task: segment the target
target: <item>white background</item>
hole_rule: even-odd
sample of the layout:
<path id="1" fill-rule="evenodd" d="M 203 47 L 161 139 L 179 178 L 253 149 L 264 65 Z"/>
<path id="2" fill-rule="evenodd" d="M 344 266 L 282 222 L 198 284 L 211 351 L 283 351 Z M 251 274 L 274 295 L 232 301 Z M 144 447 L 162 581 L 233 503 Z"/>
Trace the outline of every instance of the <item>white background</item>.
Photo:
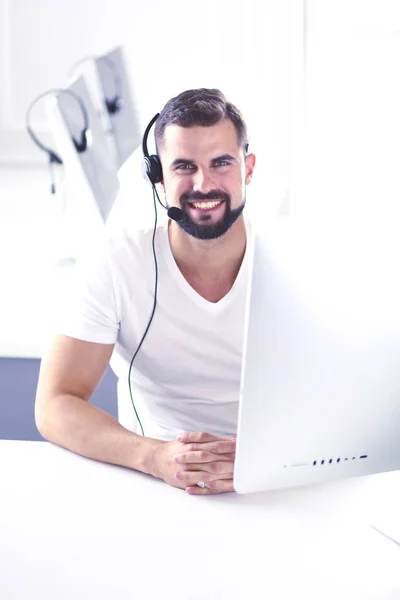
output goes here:
<path id="1" fill-rule="evenodd" d="M 285 199 L 289 181 L 292 112 L 298 110 L 297 96 L 300 83 L 303 42 L 302 2 L 295 0 L 242 1 L 202 0 L 193 5 L 182 0 L 129 1 L 125 0 L 72 0 L 66 3 L 61 0 L 0 0 L 0 172 L 0 261 L 3 293 L 0 299 L 0 354 L 40 355 L 43 324 L 49 309 L 48 296 L 49 266 L 59 250 L 61 234 L 60 221 L 62 198 L 50 196 L 46 155 L 36 148 L 25 131 L 25 115 L 27 107 L 36 96 L 47 89 L 66 85 L 68 72 L 76 62 L 86 56 L 105 53 L 119 45 L 123 47 L 133 93 L 143 128 L 171 97 L 189 88 L 218 87 L 241 109 L 248 123 L 252 151 L 257 154 L 259 167 L 249 204 L 257 202 L 263 211 L 286 210 Z M 120 203 L 127 207 L 129 217 L 140 225 L 153 215 L 151 189 L 142 184 L 139 154 L 126 164 L 121 177 Z M 51 145 L 44 101 L 32 111 L 32 125 L 43 141 Z"/>
<path id="2" fill-rule="evenodd" d="M 219 87 L 242 111 L 249 127 L 251 149 L 257 156 L 256 174 L 248 191 L 249 210 L 264 218 L 274 214 L 329 215 L 345 218 L 350 212 L 358 216 L 373 210 L 396 218 L 400 190 L 398 180 L 400 125 L 400 3 L 396 0 L 204 0 L 193 4 L 179 0 L 128 1 L 83 0 L 0 0 L 0 217 L 0 271 L 3 291 L 0 300 L 0 354 L 17 352 L 25 344 L 27 354 L 37 353 L 37 341 L 47 309 L 44 299 L 49 265 L 59 243 L 61 199 L 50 196 L 46 156 L 37 150 L 26 133 L 24 123 L 26 109 L 35 96 L 49 88 L 66 85 L 69 69 L 84 56 L 104 53 L 119 45 L 123 46 L 132 88 L 143 129 L 152 116 L 173 96 L 192 87 Z M 151 217 L 152 192 L 142 184 L 139 154 L 126 164 L 121 175 L 120 201 L 130 212 L 128 217 L 143 223 L 145 213 Z M 43 103 L 32 114 L 36 132 L 51 143 Z"/>
<path id="3" fill-rule="evenodd" d="M 388 214 L 398 219 L 400 146 L 400 2 L 396 0 L 306 0 L 306 51 L 307 129 L 308 166 L 306 178 L 307 192 L 300 197 L 296 208 L 298 212 L 312 214 L 341 215 L 345 218 L 350 214 L 360 217 L 367 213 Z"/>

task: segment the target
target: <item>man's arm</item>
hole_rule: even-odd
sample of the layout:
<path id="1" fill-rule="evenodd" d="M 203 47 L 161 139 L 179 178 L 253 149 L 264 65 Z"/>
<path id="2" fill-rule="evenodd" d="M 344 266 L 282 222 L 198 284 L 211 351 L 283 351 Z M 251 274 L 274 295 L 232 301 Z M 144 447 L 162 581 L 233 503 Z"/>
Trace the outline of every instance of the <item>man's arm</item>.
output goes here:
<path id="1" fill-rule="evenodd" d="M 143 437 L 127 430 L 118 423 L 112 416 L 90 404 L 89 400 L 104 374 L 115 345 L 87 342 L 59 334 L 55 338 L 46 354 L 42 359 L 37 390 L 35 408 L 35 419 L 38 430 L 47 440 L 81 455 L 100 461 L 123 466 L 147 473 L 153 474 L 153 456 L 155 448 L 164 442 L 150 438 Z"/>

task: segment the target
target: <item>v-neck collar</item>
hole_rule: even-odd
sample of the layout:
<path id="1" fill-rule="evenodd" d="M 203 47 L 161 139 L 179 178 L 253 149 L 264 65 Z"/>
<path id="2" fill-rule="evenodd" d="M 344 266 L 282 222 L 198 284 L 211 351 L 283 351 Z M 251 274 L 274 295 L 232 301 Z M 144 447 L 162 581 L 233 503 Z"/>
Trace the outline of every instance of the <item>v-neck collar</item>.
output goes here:
<path id="1" fill-rule="evenodd" d="M 233 300 L 237 295 L 247 274 L 247 268 L 250 243 L 251 227 L 249 222 L 245 220 L 246 238 L 246 246 L 244 256 L 238 273 L 232 287 L 226 295 L 217 302 L 212 302 L 205 299 L 190 285 L 181 272 L 177 264 L 173 255 L 169 240 L 168 223 L 166 225 L 163 233 L 162 242 L 162 251 L 168 267 L 175 280 L 188 297 L 203 309 L 212 312 L 219 312 L 226 308 Z"/>

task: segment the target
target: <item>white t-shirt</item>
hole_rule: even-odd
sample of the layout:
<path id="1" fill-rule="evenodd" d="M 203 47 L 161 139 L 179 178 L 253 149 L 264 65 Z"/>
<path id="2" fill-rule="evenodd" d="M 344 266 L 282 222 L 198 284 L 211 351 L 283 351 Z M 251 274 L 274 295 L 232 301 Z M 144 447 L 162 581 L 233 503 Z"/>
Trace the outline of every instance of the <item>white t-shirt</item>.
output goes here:
<path id="1" fill-rule="evenodd" d="M 174 259 L 169 242 L 167 223 L 156 229 L 155 245 L 158 268 L 157 307 L 147 335 L 132 365 L 131 376 L 132 397 L 146 436 L 168 441 L 173 440 L 180 431 L 205 431 L 218 436 L 236 434 L 240 385 L 246 299 L 248 278 L 249 242 L 240 270 L 233 286 L 227 295 L 216 303 L 208 302 L 192 288 L 181 273 Z M 63 305 L 57 329 L 60 333 L 83 340 L 102 343 L 116 343 L 110 364 L 118 379 L 118 420 L 125 428 L 141 434 L 132 404 L 128 383 L 128 374 L 131 361 L 146 328 L 153 309 L 155 278 L 155 269 L 152 245 L 153 229 L 107 236 L 88 258 L 79 261 L 76 267 L 71 291 Z M 250 233 L 250 224 L 246 222 L 247 239 Z"/>

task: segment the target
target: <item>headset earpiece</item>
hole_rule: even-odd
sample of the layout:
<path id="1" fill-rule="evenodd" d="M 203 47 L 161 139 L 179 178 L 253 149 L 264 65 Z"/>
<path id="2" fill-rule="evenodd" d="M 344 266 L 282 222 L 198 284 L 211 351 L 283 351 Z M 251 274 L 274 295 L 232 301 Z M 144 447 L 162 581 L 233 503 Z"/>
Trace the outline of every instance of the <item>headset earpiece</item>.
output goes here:
<path id="1" fill-rule="evenodd" d="M 110 115 L 113 115 L 117 113 L 121 110 L 121 102 L 119 96 L 116 96 L 116 97 L 110 100 L 106 98 L 105 97 L 105 102 L 107 110 Z"/>
<path id="2" fill-rule="evenodd" d="M 149 155 L 147 145 L 147 139 L 151 128 L 159 116 L 158 112 L 149 123 L 145 130 L 142 143 L 143 155 L 144 155 L 142 163 L 142 172 L 145 178 L 152 184 L 153 190 L 153 197 L 156 196 L 158 201 L 163 208 L 167 210 L 168 217 L 175 221 L 179 221 L 184 217 L 184 213 L 180 208 L 173 206 L 168 208 L 168 204 L 164 205 L 160 199 L 155 184 L 163 182 L 163 175 L 161 161 L 157 155 Z"/>
<path id="3" fill-rule="evenodd" d="M 148 135 L 151 128 L 159 116 L 159 113 L 157 113 L 150 122 L 146 128 L 143 138 L 142 144 L 143 154 L 144 156 L 142 166 L 142 172 L 145 178 L 148 179 L 153 186 L 158 183 L 163 182 L 163 177 L 161 161 L 157 155 L 149 155 L 148 151 L 147 142 Z"/>
<path id="4" fill-rule="evenodd" d="M 145 156 L 143 160 L 144 170 L 144 174 L 147 179 L 154 185 L 163 181 L 163 177 L 161 164 L 158 155 L 152 155 L 150 156 Z"/>
<path id="5" fill-rule="evenodd" d="M 49 160 L 50 164 L 54 164 L 53 163 L 62 165 L 63 163 L 63 162 L 59 156 L 53 151 L 51 150 L 46 151 L 48 152 Z"/>
<path id="6" fill-rule="evenodd" d="M 114 97 L 109 99 L 106 96 L 104 99 L 106 108 L 109 115 L 114 115 L 118 113 L 122 108 L 123 104 L 121 97 L 122 97 L 122 83 L 121 78 L 112 60 L 106 56 L 102 56 L 101 59 L 111 72 L 114 82 L 115 91 L 114 92 Z"/>
<path id="7" fill-rule="evenodd" d="M 74 145 L 78 153 L 83 153 L 87 149 L 88 143 L 86 132 L 86 129 L 84 129 L 81 134 L 81 138 L 80 141 L 75 140 L 77 139 L 72 138 L 73 140 Z"/>

